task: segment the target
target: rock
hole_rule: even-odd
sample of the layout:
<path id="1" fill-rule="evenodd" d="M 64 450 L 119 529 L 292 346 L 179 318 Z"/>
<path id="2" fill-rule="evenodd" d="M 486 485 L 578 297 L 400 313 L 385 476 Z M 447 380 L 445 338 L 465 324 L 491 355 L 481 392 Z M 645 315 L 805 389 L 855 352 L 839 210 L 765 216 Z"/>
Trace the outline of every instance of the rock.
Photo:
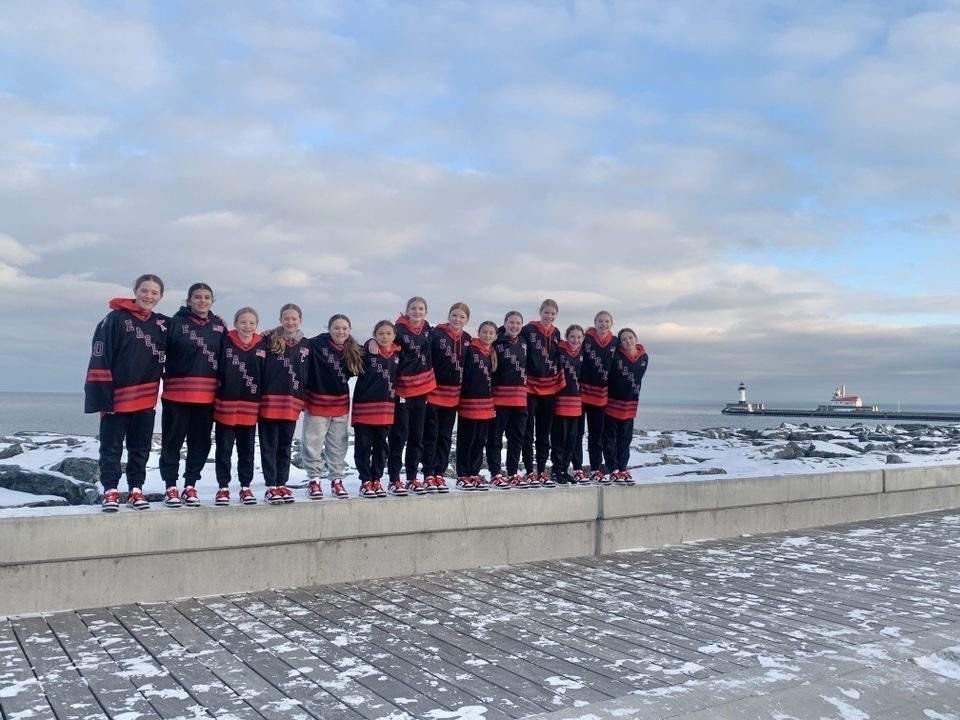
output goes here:
<path id="1" fill-rule="evenodd" d="M 899 455 L 893 454 L 888 454 L 886 457 L 886 464 L 904 464 L 905 462 Z"/>
<path id="2" fill-rule="evenodd" d="M 670 474 L 670 477 L 674 477 L 694 475 L 712 475 L 727 474 L 725 469 L 720 468 L 711 467 L 694 470 L 689 470 Z"/>
<path id="3" fill-rule="evenodd" d="M 69 505 L 85 505 L 99 503 L 100 495 L 98 488 L 93 484 L 79 481 L 67 476 L 57 473 L 24 469 L 16 465 L 0 465 L 0 487 L 38 495 L 54 495 L 64 498 Z"/>
<path id="4" fill-rule="evenodd" d="M 782 460 L 790 460 L 802 458 L 806 456 L 805 452 L 796 442 L 789 442 L 789 443 L 773 453 L 774 458 Z"/>
<path id="5" fill-rule="evenodd" d="M 24 450 L 21 443 L 16 442 L 0 450 L 0 459 L 7 459 L 22 454 Z"/>
<path id="6" fill-rule="evenodd" d="M 98 461 L 92 458 L 82 457 L 68 457 L 51 467 L 50 470 L 64 474 L 83 482 L 91 484 L 98 483 L 100 478 L 99 467 Z"/>

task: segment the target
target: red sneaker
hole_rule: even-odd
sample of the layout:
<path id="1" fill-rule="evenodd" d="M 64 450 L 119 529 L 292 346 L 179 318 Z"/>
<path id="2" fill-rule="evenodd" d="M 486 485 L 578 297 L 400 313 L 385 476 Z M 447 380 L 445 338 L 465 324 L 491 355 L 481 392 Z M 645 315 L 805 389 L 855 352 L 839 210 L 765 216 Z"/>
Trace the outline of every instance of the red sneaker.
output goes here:
<path id="1" fill-rule="evenodd" d="M 449 493 L 449 488 L 446 483 L 444 478 L 441 476 L 435 476 L 435 480 L 434 485 L 438 493 Z"/>
<path id="2" fill-rule="evenodd" d="M 334 496 L 340 499 L 345 499 L 349 497 L 348 493 L 345 489 L 342 479 L 338 479 L 331 480 L 331 491 Z"/>
<path id="3" fill-rule="evenodd" d="M 376 498 L 377 494 L 376 490 L 372 481 L 364 481 L 361 486 L 360 496 L 363 498 Z"/>
<path id="4" fill-rule="evenodd" d="M 116 512 L 119 510 L 120 500 L 120 494 L 118 490 L 114 489 L 104 491 L 101 507 L 102 511 L 110 513 Z"/>
<path id="5" fill-rule="evenodd" d="M 127 502 L 128 506 L 135 510 L 144 510 L 149 509 L 149 504 L 146 500 L 140 488 L 131 488 L 128 495 Z"/>
<path id="6" fill-rule="evenodd" d="M 502 490 L 510 489 L 511 485 L 510 481 L 501 473 L 493 477 L 491 481 L 491 485 L 496 489 L 504 489 Z"/>
<path id="7" fill-rule="evenodd" d="M 182 504 L 180 495 L 176 487 L 170 487 L 166 489 L 163 504 L 169 508 L 180 508 Z"/>
<path id="8" fill-rule="evenodd" d="M 278 486 L 268 486 L 265 490 L 264 500 L 267 504 L 274 505 L 283 504 L 285 501 L 283 492 Z"/>
<path id="9" fill-rule="evenodd" d="M 256 505 L 257 503 L 255 496 L 250 487 L 246 486 L 241 488 L 239 495 L 241 503 L 245 505 Z"/>
<path id="10" fill-rule="evenodd" d="M 228 506 L 230 503 L 230 490 L 227 488 L 219 488 L 215 496 L 215 506 Z"/>
<path id="11" fill-rule="evenodd" d="M 315 500 L 322 500 L 324 496 L 322 488 L 319 480 L 314 479 L 309 481 L 307 494 L 310 499 Z"/>
<path id="12" fill-rule="evenodd" d="M 406 487 L 408 491 L 418 495 L 422 495 L 428 492 L 426 485 L 418 479 L 414 478 L 413 480 L 408 481 Z"/>
<path id="13" fill-rule="evenodd" d="M 372 480 L 373 488 L 377 498 L 382 498 L 387 496 L 386 492 L 382 486 L 380 480 Z"/>
<path id="14" fill-rule="evenodd" d="M 388 493 L 393 496 L 404 497 L 409 494 L 407 489 L 401 480 L 394 480 L 389 483 L 388 488 Z"/>
<path id="15" fill-rule="evenodd" d="M 182 495 L 183 504 L 187 507 L 199 507 L 201 503 L 199 499 L 198 494 L 194 486 L 188 486 L 184 488 Z"/>

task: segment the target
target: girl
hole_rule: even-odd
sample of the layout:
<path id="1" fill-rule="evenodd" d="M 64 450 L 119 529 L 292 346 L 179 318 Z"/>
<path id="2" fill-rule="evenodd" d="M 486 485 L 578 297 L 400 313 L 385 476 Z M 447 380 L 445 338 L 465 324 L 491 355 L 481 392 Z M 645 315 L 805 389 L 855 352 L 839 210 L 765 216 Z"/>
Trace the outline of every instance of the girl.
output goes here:
<path id="1" fill-rule="evenodd" d="M 126 474 L 129 491 L 127 502 L 132 509 L 143 510 L 150 508 L 142 491 L 152 439 L 157 399 L 167 338 L 167 318 L 152 311 L 165 291 L 163 281 L 156 275 L 144 274 L 134 282 L 134 298 L 114 298 L 109 303 L 110 311 L 95 328 L 84 389 L 86 413 L 99 412 L 101 416 L 99 461 L 100 477 L 103 488 L 102 511 L 115 512 L 119 509 L 120 495 L 118 488 L 121 471 L 121 458 L 125 442 L 127 454 Z"/>
<path id="2" fill-rule="evenodd" d="M 398 317 L 395 327 L 400 363 L 397 377 L 394 420 L 388 439 L 389 453 L 387 470 L 392 487 L 401 480 L 401 468 L 405 465 L 406 484 L 416 479 L 423 450 L 423 437 L 426 412 L 427 397 L 436 387 L 430 348 L 431 328 L 425 319 L 427 314 L 427 302 L 421 297 L 413 297 L 408 300 L 405 313 Z"/>
<path id="3" fill-rule="evenodd" d="M 608 396 L 608 376 L 610 365 L 618 345 L 616 337 L 612 332 L 613 320 L 612 316 L 608 311 L 602 310 L 596 314 L 593 327 L 587 330 L 583 345 L 583 362 L 581 370 L 581 390 L 588 434 L 588 456 L 591 473 L 589 479 L 595 482 L 609 481 L 603 467 L 605 409 Z"/>
<path id="4" fill-rule="evenodd" d="M 161 399 L 162 409 L 162 439 L 159 470 L 166 487 L 164 505 L 172 508 L 201 506 L 195 486 L 210 453 L 219 360 L 225 331 L 223 320 L 211 312 L 214 296 L 211 287 L 204 283 L 195 283 L 189 288 L 186 302 L 170 320 Z M 181 450 L 185 440 L 187 445 L 182 501 L 177 486 Z"/>
<path id="5" fill-rule="evenodd" d="M 478 338 L 471 340 L 466 351 L 463 368 L 463 382 L 460 394 L 457 425 L 457 463 L 458 487 L 464 490 L 489 490 L 480 473 L 484 449 L 489 432 L 489 427 L 495 415 L 491 377 L 497 368 L 497 356 L 490 348 L 497 337 L 497 325 L 491 321 L 485 321 L 478 327 Z M 493 485 L 499 489 L 510 489 L 510 483 L 499 473 Z"/>
<path id="6" fill-rule="evenodd" d="M 569 326 L 565 333 L 565 340 L 559 343 L 557 356 L 565 381 L 565 386 L 555 397 L 555 415 L 553 419 L 551 460 L 553 477 L 559 484 L 578 483 L 583 475 L 581 468 L 580 474 L 571 476 L 567 471 L 572 462 L 576 471 L 575 451 L 578 446 L 582 448 L 582 403 L 579 377 L 582 363 L 582 344 L 584 336 L 583 327 L 574 324 Z"/>
<path id="7" fill-rule="evenodd" d="M 387 458 L 387 437 L 394 420 L 397 375 L 400 362 L 399 348 L 394 344 L 395 334 L 394 324 L 387 320 L 381 320 L 374 328 L 375 351 L 371 352 L 368 343 L 362 354 L 362 368 L 355 385 L 352 418 L 354 429 L 354 458 L 361 485 L 360 496 L 366 498 L 383 497 L 387 494 L 382 487 L 381 480 Z M 397 480 L 390 483 L 390 493 L 396 495 L 407 495 L 407 489 Z"/>
<path id="8" fill-rule="evenodd" d="M 348 443 L 350 402 L 348 380 L 362 371 L 361 350 L 351 334 L 351 322 L 345 314 L 334 314 L 328 322 L 328 331 L 309 340 L 310 356 L 302 434 L 303 458 L 309 481 L 308 494 L 311 499 L 322 499 L 324 494 L 319 480 L 323 464 L 330 482 L 331 492 L 337 498 L 347 498 L 348 494 L 343 484 Z"/>
<path id="9" fill-rule="evenodd" d="M 642 379 L 648 367 L 648 357 L 643 345 L 639 344 L 635 332 L 629 328 L 624 328 L 618 334 L 619 347 L 612 360 L 608 380 L 608 400 L 605 410 L 604 453 L 611 480 L 618 484 L 634 485 L 634 481 L 627 469 L 630 453 L 630 448 Z"/>
<path id="10" fill-rule="evenodd" d="M 281 325 L 273 330 L 269 336 L 267 357 L 264 364 L 258 428 L 260 440 L 261 468 L 266 486 L 265 501 L 269 504 L 293 503 L 293 492 L 286 486 L 289 475 L 292 442 L 298 418 L 304 406 L 305 384 L 310 350 L 301 330 L 302 311 L 296 304 L 288 303 L 281 308 L 280 319 Z"/>
<path id="11" fill-rule="evenodd" d="M 553 324 L 558 312 L 558 305 L 553 299 L 545 299 L 540 307 L 540 320 L 529 323 L 521 330 L 521 336 L 526 340 L 528 348 L 526 369 L 527 373 L 528 408 L 523 449 L 523 459 L 531 485 L 551 487 L 556 484 L 545 471 L 550 451 L 550 433 L 554 410 L 554 397 L 563 388 L 564 378 L 557 361 L 557 346 L 560 340 L 560 332 Z M 536 467 L 533 466 L 534 441 L 536 445 Z"/>
<path id="12" fill-rule="evenodd" d="M 259 320 L 257 312 L 251 307 L 243 307 L 234 314 L 234 329 L 228 333 L 223 341 L 218 374 L 218 384 L 214 409 L 216 450 L 215 465 L 218 488 L 215 499 L 216 506 L 230 505 L 231 461 L 235 444 L 237 448 L 237 471 L 240 484 L 240 502 L 246 505 L 255 505 L 257 501 L 251 489 L 254 470 L 255 436 L 260 404 L 262 374 L 267 355 L 266 339 L 256 331 Z"/>
<path id="13" fill-rule="evenodd" d="M 490 425 L 487 446 L 487 463 L 494 486 L 502 487 L 502 480 L 506 480 L 514 486 L 524 488 L 531 487 L 530 479 L 519 474 L 518 469 L 527 421 L 527 377 L 526 372 L 527 342 L 519 335 L 523 324 L 523 317 L 519 311 L 514 310 L 507 313 L 491 351 L 496 356 L 496 369 L 491 376 L 496 419 Z M 507 440 L 506 475 L 501 474 L 503 439 L 505 433 Z"/>
<path id="14" fill-rule="evenodd" d="M 464 360 L 471 337 L 463 329 L 470 316 L 469 306 L 462 302 L 452 304 L 448 314 L 448 322 L 437 325 L 431 333 L 431 361 L 437 385 L 428 395 L 425 421 L 423 462 L 424 484 L 415 479 L 408 483 L 408 489 L 418 492 L 439 492 L 441 486 L 447 487 L 443 478 L 448 466 L 454 426 L 456 420 L 464 369 Z"/>

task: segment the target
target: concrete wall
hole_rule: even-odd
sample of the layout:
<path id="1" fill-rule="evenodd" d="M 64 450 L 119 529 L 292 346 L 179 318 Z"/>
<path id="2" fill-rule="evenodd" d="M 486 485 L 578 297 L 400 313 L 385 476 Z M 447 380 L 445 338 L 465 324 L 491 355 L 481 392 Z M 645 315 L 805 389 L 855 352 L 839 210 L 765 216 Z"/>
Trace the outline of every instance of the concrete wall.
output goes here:
<path id="1" fill-rule="evenodd" d="M 5 615 L 284 587 L 343 582 L 433 571 L 590 555 L 697 540 L 794 529 L 960 506 L 960 465 L 740 479 L 691 481 L 627 487 L 577 487 L 546 490 L 451 494 L 426 498 L 301 502 L 292 505 L 165 510 L 157 507 L 148 512 L 95 513 L 0 519 L 0 616 Z"/>

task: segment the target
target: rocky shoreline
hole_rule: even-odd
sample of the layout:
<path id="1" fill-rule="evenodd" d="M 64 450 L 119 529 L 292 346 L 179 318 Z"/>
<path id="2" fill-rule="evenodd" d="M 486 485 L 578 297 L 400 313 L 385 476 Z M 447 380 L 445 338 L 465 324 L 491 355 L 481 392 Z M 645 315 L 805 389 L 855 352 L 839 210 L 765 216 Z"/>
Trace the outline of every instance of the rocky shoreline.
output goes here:
<path id="1" fill-rule="evenodd" d="M 909 424 L 838 427 L 822 425 L 784 423 L 777 427 L 764 430 L 748 430 L 732 427 L 692 431 L 640 431 L 635 435 L 630 464 L 638 483 L 672 482 L 704 476 L 757 477 L 809 472 L 872 468 L 895 464 L 941 464 L 960 465 L 960 425 L 927 425 Z M 31 431 L 0 437 L 0 508 L 99 505 L 100 495 L 97 439 Z M 156 436 L 144 490 L 150 503 L 162 500 L 163 486 L 155 466 L 160 442 Z M 305 482 L 297 439 L 295 443 L 291 487 L 301 487 Z M 214 488 L 212 456 L 204 472 L 203 485 Z M 355 471 L 347 477 L 348 488 L 356 480 Z"/>

